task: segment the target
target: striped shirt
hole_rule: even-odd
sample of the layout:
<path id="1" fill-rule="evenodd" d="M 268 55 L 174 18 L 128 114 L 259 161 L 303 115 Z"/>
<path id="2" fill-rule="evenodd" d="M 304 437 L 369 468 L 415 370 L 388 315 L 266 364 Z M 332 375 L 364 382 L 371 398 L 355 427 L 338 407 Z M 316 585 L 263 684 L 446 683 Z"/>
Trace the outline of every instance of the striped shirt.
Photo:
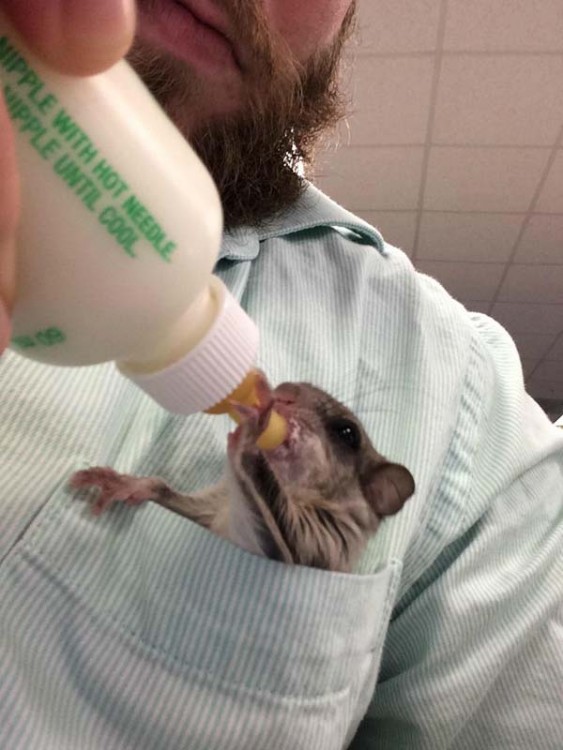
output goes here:
<path id="1" fill-rule="evenodd" d="M 562 750 L 563 730 L 563 436 L 525 392 L 520 361 L 511 338 L 493 319 L 468 312 L 434 280 L 416 272 L 403 252 L 385 243 L 377 231 L 310 187 L 294 208 L 264 230 L 240 229 L 225 237 L 216 271 L 255 320 L 262 334 L 258 362 L 273 382 L 305 379 L 330 392 L 358 414 L 379 453 L 410 468 L 418 490 L 397 516 L 387 519 L 372 539 L 355 572 L 349 575 L 291 566 L 253 556 L 192 523 L 151 504 L 139 509 L 117 507 L 97 519 L 67 487 L 70 474 L 91 465 L 108 465 L 133 475 L 157 474 L 183 492 L 197 490 L 220 479 L 229 418 L 198 415 L 186 418 L 167 414 L 108 364 L 85 368 L 51 368 L 6 352 L 0 362 L 0 749 L 5 750 L 321 750 L 442 750 Z"/>

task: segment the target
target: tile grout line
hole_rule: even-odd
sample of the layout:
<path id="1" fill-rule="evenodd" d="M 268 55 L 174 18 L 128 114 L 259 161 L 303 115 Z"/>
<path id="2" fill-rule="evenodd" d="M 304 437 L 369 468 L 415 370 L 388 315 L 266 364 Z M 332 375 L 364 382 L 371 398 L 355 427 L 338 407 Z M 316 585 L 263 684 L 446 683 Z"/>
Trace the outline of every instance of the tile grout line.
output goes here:
<path id="1" fill-rule="evenodd" d="M 495 293 L 489 307 L 489 315 L 498 301 L 500 292 L 526 231 L 534 214 L 534 209 L 539 199 L 557 156 L 558 151 L 563 144 L 563 126 L 562 126 L 553 146 L 551 154 L 548 158 L 546 166 L 530 203 L 526 216 L 523 221 L 518 235 L 515 241 L 512 252 L 507 261 L 504 272 L 500 280 Z M 545 362 L 548 354 L 553 348 L 558 340 L 563 334 L 563 330 L 556 335 L 552 344 L 544 355 L 539 359 L 534 367 L 523 380 L 527 386 L 540 366 Z"/>
<path id="2" fill-rule="evenodd" d="M 545 354 L 538 361 L 532 370 L 525 379 L 526 383 L 531 379 L 541 365 L 545 362 L 549 361 L 549 355 L 551 351 L 553 351 L 556 346 L 563 338 L 563 329 L 557 334 L 556 334 L 552 343 L 548 348 Z"/>
<path id="3" fill-rule="evenodd" d="M 532 197 L 525 216 L 513 246 L 511 253 L 507 259 L 504 271 L 500 279 L 490 304 L 489 312 L 493 309 L 494 305 L 499 301 L 498 297 L 512 265 L 517 252 L 534 213 L 534 209 L 538 202 L 541 194 L 544 188 L 560 148 L 563 143 L 563 125 L 553 145 L 545 167 Z"/>
<path id="4" fill-rule="evenodd" d="M 448 0 L 441 0 L 438 23 L 434 67 L 429 102 L 429 110 L 421 171 L 420 182 L 417 204 L 417 210 L 411 260 L 416 267 L 421 226 L 428 175 L 428 167 L 433 134 L 439 85 L 442 70 L 443 50 L 446 28 L 446 22 L 448 11 Z"/>

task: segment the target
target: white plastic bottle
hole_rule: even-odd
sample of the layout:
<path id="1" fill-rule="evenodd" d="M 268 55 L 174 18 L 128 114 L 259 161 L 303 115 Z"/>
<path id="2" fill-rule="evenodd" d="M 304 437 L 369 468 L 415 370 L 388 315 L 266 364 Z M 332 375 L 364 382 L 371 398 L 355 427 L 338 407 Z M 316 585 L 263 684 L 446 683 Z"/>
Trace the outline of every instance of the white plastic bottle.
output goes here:
<path id="1" fill-rule="evenodd" d="M 187 414 L 208 409 L 231 393 L 251 370 L 258 346 L 257 328 L 212 271 L 218 255 L 222 231 L 222 214 L 219 197 L 208 171 L 124 60 L 100 75 L 84 78 L 67 77 L 47 69 L 25 46 L 4 18 L 0 18 L 0 83 L 15 130 L 22 189 L 22 213 L 18 241 L 17 285 L 11 348 L 24 356 L 55 365 L 87 365 L 115 360 L 120 370 L 170 411 Z"/>

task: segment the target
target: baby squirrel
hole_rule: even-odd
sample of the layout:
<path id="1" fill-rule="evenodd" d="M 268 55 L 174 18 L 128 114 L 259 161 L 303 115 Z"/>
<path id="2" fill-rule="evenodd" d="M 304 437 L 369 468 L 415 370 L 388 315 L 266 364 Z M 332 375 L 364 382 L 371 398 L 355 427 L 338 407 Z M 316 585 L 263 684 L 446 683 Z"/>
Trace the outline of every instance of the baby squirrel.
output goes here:
<path id="1" fill-rule="evenodd" d="M 73 488 L 97 487 L 100 491 L 91 504 L 95 513 L 100 513 L 116 501 L 136 505 L 151 501 L 190 519 L 250 552 L 284 562 L 343 572 L 351 571 L 382 518 L 397 513 L 415 490 L 414 478 L 404 466 L 390 462 L 376 451 L 361 424 L 352 412 L 325 392 L 307 383 L 283 383 L 273 390 L 262 375 L 258 384 L 259 406 L 250 408 L 234 404 L 244 416 L 242 423 L 228 436 L 227 462 L 223 480 L 218 484 L 196 493 L 183 496 L 157 477 L 137 477 L 117 473 L 112 468 L 98 467 L 79 471 L 70 478 Z M 259 449 L 256 444 L 273 410 L 282 416 L 287 425 L 286 439 L 277 447 L 269 450 Z"/>

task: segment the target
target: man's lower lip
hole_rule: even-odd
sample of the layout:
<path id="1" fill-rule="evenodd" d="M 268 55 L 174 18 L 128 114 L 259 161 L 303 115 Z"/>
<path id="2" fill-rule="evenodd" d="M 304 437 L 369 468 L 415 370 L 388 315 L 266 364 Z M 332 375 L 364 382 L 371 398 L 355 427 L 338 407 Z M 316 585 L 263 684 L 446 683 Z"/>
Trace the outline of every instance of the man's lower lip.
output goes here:
<path id="1" fill-rule="evenodd" d="M 139 36 L 164 48 L 176 58 L 194 66 L 212 72 L 222 69 L 238 69 L 239 66 L 230 42 L 219 32 L 202 22 L 184 6 L 175 0 L 157 0 L 150 5 L 150 10 L 146 10 L 140 3 L 138 31 Z"/>

